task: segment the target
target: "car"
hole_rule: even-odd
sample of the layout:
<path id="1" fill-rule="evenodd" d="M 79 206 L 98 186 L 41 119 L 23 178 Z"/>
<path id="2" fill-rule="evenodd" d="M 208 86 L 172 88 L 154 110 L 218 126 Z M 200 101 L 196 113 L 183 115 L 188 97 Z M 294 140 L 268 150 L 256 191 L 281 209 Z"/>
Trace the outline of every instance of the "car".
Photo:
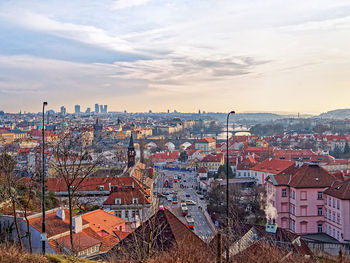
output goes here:
<path id="1" fill-rule="evenodd" d="M 197 205 L 195 204 L 197 203 L 192 200 L 186 200 L 186 204 L 189 205 Z"/>
<path id="2" fill-rule="evenodd" d="M 186 202 L 181 201 L 180 206 L 182 207 L 186 207 Z"/>
<path id="3" fill-rule="evenodd" d="M 162 205 L 160 205 L 159 208 L 159 210 L 164 210 L 164 206 Z"/>
<path id="4" fill-rule="evenodd" d="M 189 215 L 187 215 L 186 218 L 187 227 L 192 230 L 194 229 L 194 219 Z"/>
<path id="5" fill-rule="evenodd" d="M 167 201 L 171 202 L 172 201 L 172 197 L 171 196 L 167 196 Z"/>
<path id="6" fill-rule="evenodd" d="M 202 195 L 199 196 L 200 200 L 204 200 L 204 196 Z"/>
<path id="7" fill-rule="evenodd" d="M 186 197 L 190 197 L 190 193 L 186 193 Z"/>

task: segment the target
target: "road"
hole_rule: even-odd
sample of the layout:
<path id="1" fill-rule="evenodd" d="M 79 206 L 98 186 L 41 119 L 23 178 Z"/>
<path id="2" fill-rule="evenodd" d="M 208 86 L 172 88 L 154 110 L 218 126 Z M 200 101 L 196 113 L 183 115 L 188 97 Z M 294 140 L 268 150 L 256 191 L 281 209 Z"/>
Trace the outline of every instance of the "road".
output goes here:
<path id="1" fill-rule="evenodd" d="M 178 204 L 172 204 L 172 202 L 166 200 L 166 198 L 161 198 L 160 204 L 164 205 L 164 207 L 168 209 L 179 218 L 182 222 L 186 224 L 185 218 L 181 213 L 180 203 L 183 199 L 183 201 L 190 200 L 194 201 L 197 205 L 187 205 L 190 214 L 194 219 L 194 231 L 200 238 L 204 240 L 208 240 L 213 237 L 214 234 L 202 211 L 207 207 L 206 200 L 200 200 L 200 196 L 197 194 L 195 189 L 197 184 L 196 179 L 196 172 L 181 172 L 164 170 L 160 171 L 158 180 L 155 184 L 154 191 L 158 193 L 162 193 L 166 192 L 173 191 L 177 194 L 178 200 Z M 168 181 L 173 180 L 174 176 L 179 176 L 180 174 L 181 178 L 178 183 L 174 183 L 172 188 L 164 188 L 164 183 L 167 179 Z M 190 196 L 186 198 L 186 194 Z"/>

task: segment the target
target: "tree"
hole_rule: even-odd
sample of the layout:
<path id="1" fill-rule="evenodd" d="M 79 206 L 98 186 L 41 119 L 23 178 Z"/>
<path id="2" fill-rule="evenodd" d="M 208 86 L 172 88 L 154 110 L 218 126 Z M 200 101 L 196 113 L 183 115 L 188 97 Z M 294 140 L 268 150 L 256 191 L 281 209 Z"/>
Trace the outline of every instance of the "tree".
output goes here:
<path id="1" fill-rule="evenodd" d="M 101 160 L 101 155 L 95 156 L 95 160 L 93 160 L 86 147 L 86 143 L 84 143 L 84 138 L 79 134 L 61 134 L 58 138 L 56 145 L 53 148 L 55 158 L 50 162 L 55 172 L 55 176 L 62 179 L 67 191 L 68 195 L 69 222 L 71 250 L 74 254 L 73 231 L 72 219 L 74 203 L 76 196 L 79 191 L 81 186 L 85 179 L 93 173 Z"/>
<path id="2" fill-rule="evenodd" d="M 227 177 L 227 168 L 226 164 L 227 166 L 226 162 L 224 165 L 220 165 L 218 169 L 217 174 L 218 177 L 223 179 Z M 229 164 L 229 168 L 228 170 L 229 174 L 229 178 L 233 178 L 233 172 L 231 167 Z"/>
<path id="3" fill-rule="evenodd" d="M 177 159 L 181 162 L 185 162 L 183 163 L 187 162 L 188 158 L 188 155 L 186 151 L 184 151 L 180 153 L 180 157 Z"/>
<path id="4" fill-rule="evenodd" d="M 20 230 L 18 224 L 16 206 L 18 199 L 18 193 L 17 189 L 18 183 L 18 179 L 14 173 L 14 171 L 16 164 L 14 160 L 6 151 L 6 149 L 2 149 L 4 150 L 0 153 L 0 180 L 3 184 L 5 199 L 10 200 L 12 206 L 12 210 L 14 219 L 14 223 L 16 230 L 19 246 L 22 250 L 22 242 Z"/>
<path id="5" fill-rule="evenodd" d="M 18 190 L 19 195 L 18 199 L 18 203 L 24 212 L 24 216 L 26 223 L 27 231 L 27 235 L 29 247 L 29 252 L 31 253 L 33 252 L 31 238 L 31 233 L 30 226 L 28 218 L 28 210 L 32 210 L 36 207 L 40 207 L 40 199 L 36 197 L 36 190 L 39 189 L 40 185 L 39 174 L 36 174 L 26 180 L 28 178 L 23 178 L 24 182 L 21 181 Z"/>

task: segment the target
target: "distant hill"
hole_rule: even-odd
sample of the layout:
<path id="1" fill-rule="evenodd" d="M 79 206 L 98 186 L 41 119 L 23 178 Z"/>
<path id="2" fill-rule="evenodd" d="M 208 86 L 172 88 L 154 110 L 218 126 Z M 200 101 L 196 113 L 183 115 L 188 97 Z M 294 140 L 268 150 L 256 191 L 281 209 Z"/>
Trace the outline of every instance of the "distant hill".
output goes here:
<path id="1" fill-rule="evenodd" d="M 232 118 L 242 119 L 253 120 L 273 120 L 282 118 L 284 117 L 278 114 L 272 113 L 238 113 L 234 115 L 233 114 Z"/>
<path id="2" fill-rule="evenodd" d="M 350 120 L 350 109 L 338 109 L 336 110 L 329 111 L 321 114 L 317 117 L 322 118 L 338 119 L 342 119 L 349 118 Z"/>

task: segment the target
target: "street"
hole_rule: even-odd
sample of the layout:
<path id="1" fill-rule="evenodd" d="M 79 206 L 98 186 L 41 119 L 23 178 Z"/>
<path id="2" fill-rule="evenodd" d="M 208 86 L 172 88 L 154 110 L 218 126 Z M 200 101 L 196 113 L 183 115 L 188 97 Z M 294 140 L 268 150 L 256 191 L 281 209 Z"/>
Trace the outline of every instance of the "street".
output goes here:
<path id="1" fill-rule="evenodd" d="M 168 195 L 160 199 L 160 204 L 171 211 L 174 214 L 186 225 L 186 218 L 182 215 L 180 205 L 181 201 L 191 200 L 195 202 L 195 205 L 187 205 L 189 213 L 187 214 L 191 215 L 194 220 L 194 232 L 203 240 L 208 240 L 213 237 L 214 234 L 202 211 L 206 208 L 206 200 L 200 200 L 200 195 L 198 195 L 195 189 L 197 184 L 196 179 L 196 172 L 179 172 L 175 171 L 161 170 L 157 179 L 155 183 L 154 190 L 157 193 L 168 193 L 174 191 L 177 195 L 178 200 L 178 204 L 174 204 L 170 201 L 167 200 L 167 196 L 172 196 L 172 194 Z M 163 187 L 166 181 L 174 181 L 174 178 L 178 178 L 178 176 L 181 176 L 177 183 L 173 183 L 173 188 L 167 188 Z"/>

